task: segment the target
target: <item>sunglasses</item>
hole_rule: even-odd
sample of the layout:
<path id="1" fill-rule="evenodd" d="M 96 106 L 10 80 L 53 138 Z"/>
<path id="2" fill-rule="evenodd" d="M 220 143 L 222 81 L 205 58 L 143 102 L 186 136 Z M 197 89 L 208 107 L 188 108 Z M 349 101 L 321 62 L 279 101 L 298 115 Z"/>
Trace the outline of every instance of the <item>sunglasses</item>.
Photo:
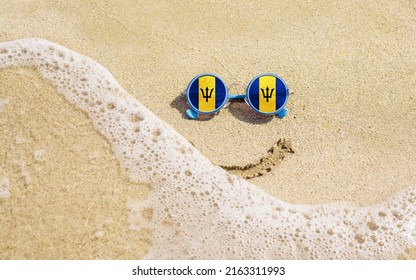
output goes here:
<path id="1" fill-rule="evenodd" d="M 221 78 L 213 74 L 201 74 L 192 79 L 187 88 L 185 93 L 186 99 L 191 109 L 186 110 L 186 115 L 191 119 L 197 119 L 200 114 L 211 114 L 215 113 L 225 106 L 227 101 L 235 99 L 245 99 L 246 103 L 255 111 L 261 114 L 268 115 L 275 115 L 279 118 L 283 118 L 287 115 L 288 111 L 285 107 L 289 96 L 289 90 L 282 78 L 274 74 L 266 73 L 253 78 L 246 89 L 246 94 L 228 94 L 229 89 Z"/>

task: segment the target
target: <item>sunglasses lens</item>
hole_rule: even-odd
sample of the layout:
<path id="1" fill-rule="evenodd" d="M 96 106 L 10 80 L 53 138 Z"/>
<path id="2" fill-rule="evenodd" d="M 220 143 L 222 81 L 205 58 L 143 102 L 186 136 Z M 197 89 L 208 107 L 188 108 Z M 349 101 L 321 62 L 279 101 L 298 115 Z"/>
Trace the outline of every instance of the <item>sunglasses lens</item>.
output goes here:
<path id="1" fill-rule="evenodd" d="M 225 84 L 222 79 L 217 76 L 213 74 L 203 74 L 196 77 L 192 80 L 188 86 L 186 93 L 186 97 L 189 104 L 191 108 L 195 111 L 199 113 L 206 114 L 214 113 L 219 110 L 224 106 L 227 101 L 227 88 Z"/>
<path id="2" fill-rule="evenodd" d="M 246 99 L 250 106 L 256 111 L 263 114 L 277 114 L 280 110 L 284 108 L 288 98 L 288 89 L 286 85 L 282 79 L 278 76 L 273 74 L 265 74 L 258 76 L 251 81 L 247 89 L 247 95 Z"/>

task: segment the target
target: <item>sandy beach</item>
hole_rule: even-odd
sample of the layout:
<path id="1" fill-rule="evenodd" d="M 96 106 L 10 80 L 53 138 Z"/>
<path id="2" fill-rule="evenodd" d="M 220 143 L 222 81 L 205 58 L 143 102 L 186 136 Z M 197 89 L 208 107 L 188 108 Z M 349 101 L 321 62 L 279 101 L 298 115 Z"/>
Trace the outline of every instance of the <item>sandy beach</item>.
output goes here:
<path id="1" fill-rule="evenodd" d="M 44 38 L 91 58 L 107 68 L 126 91 L 190 142 L 214 165 L 243 167 L 268 157 L 268 151 L 283 138 L 290 151 L 271 158 L 270 163 L 253 172 L 238 174 L 277 199 L 290 203 L 315 205 L 338 202 L 364 207 L 383 202 L 402 190 L 416 185 L 416 106 L 415 87 L 416 11 L 411 1 L 313 1 L 253 1 L 249 2 L 183 1 L 152 3 L 142 1 L 78 1 L 55 3 L 49 1 L 16 1 L 3 4 L 0 13 L 0 42 L 26 38 Z M 0 69 L 0 183 L 6 198 L 0 199 L 0 259 L 142 259 L 154 244 L 152 232 L 129 228 L 130 200 L 145 200 L 151 188 L 146 184 L 133 182 L 121 167 L 108 140 L 99 133 L 86 114 L 60 96 L 55 86 L 45 80 L 33 69 L 24 68 Z M 282 77 L 293 92 L 287 105 L 290 114 L 283 119 L 256 114 L 246 103 L 235 102 L 212 117 L 194 121 L 187 119 L 184 113 L 188 106 L 182 93 L 192 78 L 205 72 L 218 74 L 229 85 L 238 81 L 247 85 L 252 78 L 262 73 L 272 72 Z M 409 248 L 397 258 L 415 258 L 414 249 Z M 243 93 L 246 89 L 237 87 L 234 92 Z"/>

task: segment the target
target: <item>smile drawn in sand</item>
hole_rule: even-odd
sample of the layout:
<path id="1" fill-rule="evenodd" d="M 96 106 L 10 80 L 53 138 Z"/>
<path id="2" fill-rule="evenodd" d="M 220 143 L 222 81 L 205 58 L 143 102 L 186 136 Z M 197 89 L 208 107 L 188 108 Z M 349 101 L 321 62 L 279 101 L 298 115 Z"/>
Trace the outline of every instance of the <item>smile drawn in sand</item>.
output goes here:
<path id="1" fill-rule="evenodd" d="M 266 155 L 260 158 L 260 160 L 254 163 L 251 163 L 244 166 L 233 165 L 229 166 L 225 165 L 220 165 L 220 167 L 228 171 L 233 174 L 238 175 L 246 179 L 250 179 L 261 176 L 265 175 L 267 173 L 272 171 L 275 166 L 283 160 L 289 154 L 295 153 L 290 140 L 283 139 L 279 139 L 268 151 Z"/>

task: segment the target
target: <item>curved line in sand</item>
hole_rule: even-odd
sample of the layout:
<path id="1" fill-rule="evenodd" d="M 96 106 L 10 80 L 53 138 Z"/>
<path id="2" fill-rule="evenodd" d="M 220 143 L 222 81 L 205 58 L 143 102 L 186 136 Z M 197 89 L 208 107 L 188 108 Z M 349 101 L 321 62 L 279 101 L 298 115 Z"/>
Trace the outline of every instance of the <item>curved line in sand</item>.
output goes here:
<path id="1" fill-rule="evenodd" d="M 287 155 L 295 153 L 291 141 L 283 138 L 277 141 L 268 151 L 267 154 L 262 157 L 256 162 L 247 164 L 243 166 L 235 165 L 218 165 L 222 168 L 230 173 L 237 175 L 246 179 L 250 179 L 262 176 L 267 173 L 272 171 L 275 166 L 279 163 L 284 160 Z"/>

